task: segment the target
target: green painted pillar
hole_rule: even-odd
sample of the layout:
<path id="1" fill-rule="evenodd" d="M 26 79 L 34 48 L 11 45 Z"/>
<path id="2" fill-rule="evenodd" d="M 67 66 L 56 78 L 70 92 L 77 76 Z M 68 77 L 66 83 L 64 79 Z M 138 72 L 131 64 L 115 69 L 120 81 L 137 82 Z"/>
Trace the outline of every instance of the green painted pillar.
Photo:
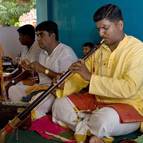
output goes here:
<path id="1" fill-rule="evenodd" d="M 48 0 L 36 0 L 36 4 L 37 14 L 37 24 L 42 23 L 40 22 L 44 21 L 48 19 Z"/>

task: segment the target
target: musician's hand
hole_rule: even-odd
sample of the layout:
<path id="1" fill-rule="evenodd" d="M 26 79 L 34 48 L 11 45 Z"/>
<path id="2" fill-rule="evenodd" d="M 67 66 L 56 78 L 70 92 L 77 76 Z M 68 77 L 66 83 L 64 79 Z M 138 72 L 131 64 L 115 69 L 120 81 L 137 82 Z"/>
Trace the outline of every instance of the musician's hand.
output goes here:
<path id="1" fill-rule="evenodd" d="M 90 81 L 91 75 L 91 74 L 85 65 L 84 61 L 82 60 L 80 60 L 74 63 L 70 66 L 70 70 L 74 73 L 79 73 L 85 80 Z"/>
<path id="2" fill-rule="evenodd" d="M 43 72 L 45 68 L 39 63 L 35 61 L 36 62 L 33 62 L 29 65 L 31 69 L 37 72 L 43 73 L 41 72 Z"/>
<path id="3" fill-rule="evenodd" d="M 27 70 L 31 69 L 30 68 L 29 64 L 30 66 L 30 61 L 27 59 L 25 59 L 21 61 L 21 65 L 23 69 Z"/>
<path id="4" fill-rule="evenodd" d="M 35 84 L 36 82 L 37 81 L 33 78 L 28 78 L 24 80 L 22 80 L 22 83 L 25 85 L 31 86 Z"/>

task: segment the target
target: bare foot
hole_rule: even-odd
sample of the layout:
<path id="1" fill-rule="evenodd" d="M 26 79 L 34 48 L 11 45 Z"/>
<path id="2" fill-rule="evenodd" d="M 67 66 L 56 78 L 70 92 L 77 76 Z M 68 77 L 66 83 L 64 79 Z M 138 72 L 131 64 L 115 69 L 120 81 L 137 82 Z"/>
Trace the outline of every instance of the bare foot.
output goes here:
<path id="1" fill-rule="evenodd" d="M 89 141 L 89 143 L 104 143 L 103 140 L 95 136 L 92 136 Z"/>

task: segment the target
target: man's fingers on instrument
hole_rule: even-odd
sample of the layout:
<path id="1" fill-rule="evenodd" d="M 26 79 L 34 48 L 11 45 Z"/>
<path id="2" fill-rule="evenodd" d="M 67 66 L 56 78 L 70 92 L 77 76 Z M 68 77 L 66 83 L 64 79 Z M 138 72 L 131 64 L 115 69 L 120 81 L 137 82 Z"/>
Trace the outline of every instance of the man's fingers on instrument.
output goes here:
<path id="1" fill-rule="evenodd" d="M 73 72 L 74 72 L 78 71 L 80 68 L 80 66 L 74 66 L 69 69 Z"/>
<path id="2" fill-rule="evenodd" d="M 30 64 L 29 60 L 25 59 L 26 60 L 22 60 L 21 63 L 21 64 L 28 65 Z"/>
<path id="3" fill-rule="evenodd" d="M 28 64 L 28 67 L 30 70 L 34 70 L 35 68 L 34 64 L 30 64 L 29 66 Z"/>
<path id="4" fill-rule="evenodd" d="M 60 89 L 64 89 L 64 82 L 62 82 L 62 83 L 58 85 L 59 90 Z"/>
<path id="5" fill-rule="evenodd" d="M 84 63 L 85 63 L 83 59 L 79 59 L 79 62 L 83 64 Z"/>
<path id="6" fill-rule="evenodd" d="M 76 63 L 74 63 L 71 67 L 71 69 L 77 69 L 81 68 L 81 64 L 82 65 L 80 61 Z"/>
<path id="7" fill-rule="evenodd" d="M 31 63 L 27 60 L 25 60 L 22 62 L 26 65 L 29 65 Z"/>

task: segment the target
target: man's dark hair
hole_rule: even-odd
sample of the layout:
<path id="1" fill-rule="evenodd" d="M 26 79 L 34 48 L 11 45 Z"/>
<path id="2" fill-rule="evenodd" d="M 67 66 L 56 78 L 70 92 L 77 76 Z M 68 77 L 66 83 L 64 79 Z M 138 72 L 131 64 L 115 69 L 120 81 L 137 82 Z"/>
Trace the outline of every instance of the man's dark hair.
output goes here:
<path id="1" fill-rule="evenodd" d="M 94 44 L 91 42 L 87 42 L 83 44 L 82 47 L 90 47 L 91 49 L 94 48 Z"/>
<path id="2" fill-rule="evenodd" d="M 27 24 L 23 26 L 22 26 L 17 29 L 18 33 L 21 34 L 30 36 L 34 41 L 35 39 L 35 29 L 32 25 L 28 24 Z"/>
<path id="3" fill-rule="evenodd" d="M 98 9 L 94 14 L 93 18 L 94 22 L 97 22 L 105 18 L 106 19 L 110 20 L 111 21 L 116 21 L 123 20 L 122 12 L 121 11 L 118 6 L 112 4 L 108 4 L 106 5 L 105 5 Z"/>
<path id="4" fill-rule="evenodd" d="M 36 31 L 46 31 L 50 34 L 55 33 L 57 42 L 59 40 L 58 31 L 58 27 L 56 23 L 52 21 L 45 21 L 41 23 L 36 27 Z"/>

